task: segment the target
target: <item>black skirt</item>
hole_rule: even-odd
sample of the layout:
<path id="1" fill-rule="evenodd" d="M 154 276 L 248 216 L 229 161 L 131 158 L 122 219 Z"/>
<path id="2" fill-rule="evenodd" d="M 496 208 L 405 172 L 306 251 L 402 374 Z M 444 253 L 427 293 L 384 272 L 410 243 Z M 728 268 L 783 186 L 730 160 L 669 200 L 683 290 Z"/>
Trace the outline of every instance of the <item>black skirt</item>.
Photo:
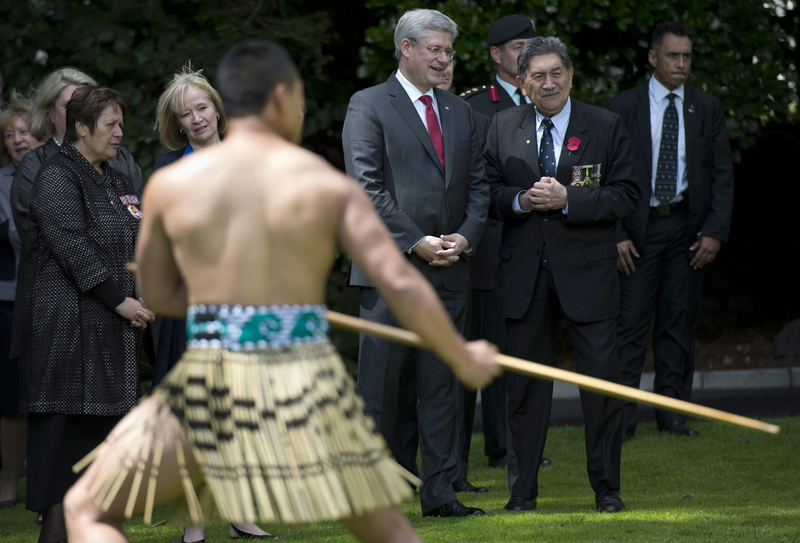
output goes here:
<path id="1" fill-rule="evenodd" d="M 186 326 L 186 319 L 174 319 L 163 317 L 160 321 L 159 326 L 154 375 L 152 381 L 152 388 L 154 389 L 174 366 L 178 363 L 185 351 L 187 345 Z"/>
<path id="2" fill-rule="evenodd" d="M 0 416 L 5 417 L 20 416 L 19 404 L 19 358 L 9 358 L 14 307 L 14 301 L 0 301 Z"/>
<path id="3" fill-rule="evenodd" d="M 98 446 L 121 419 L 123 415 L 115 416 L 47 414 L 30 413 L 28 417 L 27 495 L 26 508 L 33 511 L 43 511 L 48 507 L 62 502 L 67 490 L 76 482 L 80 475 L 72 472 L 72 466 Z"/>

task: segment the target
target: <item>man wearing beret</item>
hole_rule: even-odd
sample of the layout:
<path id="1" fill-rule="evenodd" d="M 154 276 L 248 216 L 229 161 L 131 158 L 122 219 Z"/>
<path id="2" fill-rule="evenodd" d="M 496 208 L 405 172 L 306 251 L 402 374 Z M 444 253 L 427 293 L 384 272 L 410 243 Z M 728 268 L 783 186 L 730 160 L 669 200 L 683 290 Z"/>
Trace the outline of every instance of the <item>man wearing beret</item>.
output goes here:
<path id="1" fill-rule="evenodd" d="M 497 65 L 497 73 L 488 85 L 468 90 L 459 95 L 476 111 L 476 121 L 483 114 L 490 119 L 494 114 L 507 108 L 531 102 L 518 92 L 517 77 L 517 58 L 526 41 L 536 35 L 532 19 L 523 15 L 511 15 L 499 19 L 490 29 L 487 40 L 490 47 L 490 55 Z M 502 348 L 504 338 L 503 319 L 497 316 L 492 290 L 495 282 L 495 274 L 499 258 L 500 238 L 502 234 L 502 222 L 490 219 L 472 262 L 472 299 L 466 332 L 471 339 L 487 339 Z M 486 454 L 490 467 L 504 467 L 508 465 L 506 430 L 506 377 L 503 375 L 481 391 L 481 404 Z M 465 417 L 462 430 L 459 476 L 458 484 L 466 491 L 484 491 L 483 487 L 472 487 L 466 481 L 475 399 L 474 393 L 468 392 L 465 404 Z M 545 458 L 541 461 L 546 465 L 551 461 Z"/>
<path id="2" fill-rule="evenodd" d="M 535 28 L 530 17 L 522 15 L 509 15 L 498 20 L 490 29 L 487 39 L 490 49 L 491 58 L 497 64 L 497 73 L 492 79 L 490 84 L 464 91 L 460 96 L 476 111 L 482 113 L 490 118 L 496 113 L 510 107 L 531 102 L 523 94 L 516 81 L 517 73 L 517 59 L 522 48 L 529 39 L 536 36 Z"/>

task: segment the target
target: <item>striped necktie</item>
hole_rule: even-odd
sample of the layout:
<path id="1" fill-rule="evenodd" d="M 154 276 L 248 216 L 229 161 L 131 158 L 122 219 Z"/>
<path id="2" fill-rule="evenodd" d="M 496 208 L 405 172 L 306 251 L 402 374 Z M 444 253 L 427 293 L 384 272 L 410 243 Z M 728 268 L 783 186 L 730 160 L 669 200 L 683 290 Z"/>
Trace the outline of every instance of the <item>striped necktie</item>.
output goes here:
<path id="1" fill-rule="evenodd" d="M 669 103 L 664 113 L 655 182 L 655 196 L 659 203 L 666 204 L 670 202 L 676 194 L 677 185 L 679 120 L 674 101 L 676 94 L 670 93 L 667 97 Z"/>
<path id="2" fill-rule="evenodd" d="M 556 161 L 554 145 L 551 130 L 554 126 L 551 119 L 545 118 L 542 122 L 543 131 L 539 153 L 539 160 L 540 170 L 542 177 L 556 177 Z"/>

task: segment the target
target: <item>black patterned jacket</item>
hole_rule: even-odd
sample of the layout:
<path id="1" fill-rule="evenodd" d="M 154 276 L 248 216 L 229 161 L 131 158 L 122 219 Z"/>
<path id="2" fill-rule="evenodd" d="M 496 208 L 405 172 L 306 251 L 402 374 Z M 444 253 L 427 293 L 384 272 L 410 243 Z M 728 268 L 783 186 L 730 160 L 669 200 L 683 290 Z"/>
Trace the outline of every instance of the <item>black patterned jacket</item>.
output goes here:
<path id="1" fill-rule="evenodd" d="M 139 223 L 134 187 L 126 177 L 103 162 L 103 176 L 69 143 L 64 143 L 59 153 L 47 160 L 39 172 L 32 188 L 25 263 L 20 357 L 21 409 L 23 413 L 48 413 L 114 415 L 124 414 L 134 407 L 139 395 L 138 372 L 138 332 L 113 310 L 126 297 L 136 297 L 134 277 L 124 269 L 125 263 L 133 261 Z"/>

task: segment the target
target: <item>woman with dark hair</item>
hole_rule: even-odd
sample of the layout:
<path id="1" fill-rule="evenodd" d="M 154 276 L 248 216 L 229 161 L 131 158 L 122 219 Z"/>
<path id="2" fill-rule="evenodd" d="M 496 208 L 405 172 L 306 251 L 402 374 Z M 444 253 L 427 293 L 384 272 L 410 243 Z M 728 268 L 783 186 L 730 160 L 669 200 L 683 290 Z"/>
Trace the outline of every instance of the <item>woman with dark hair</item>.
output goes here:
<path id="1" fill-rule="evenodd" d="M 29 132 L 27 124 L 31 101 L 13 94 L 11 102 L 0 114 L 0 127 L 3 137 L 0 141 L 0 161 L 4 165 L 0 169 L 0 449 L 2 453 L 2 482 L 0 486 L 0 509 L 13 507 L 17 500 L 17 491 L 26 455 L 26 418 L 19 412 L 19 360 L 9 357 L 16 290 L 18 262 L 21 244 L 12 216 L 10 202 L 10 189 L 16 170 L 25 154 L 41 145 Z"/>
<path id="2" fill-rule="evenodd" d="M 118 153 L 126 104 L 123 96 L 108 88 L 86 86 L 76 89 L 66 106 L 66 128 L 59 152 L 47 160 L 38 172 L 30 197 L 28 247 L 25 259 L 20 355 L 20 384 L 21 410 L 28 415 L 28 448 L 27 509 L 43 512 L 40 543 L 66 541 L 62 502 L 67 489 L 78 479 L 71 466 L 99 444 L 122 417 L 135 406 L 140 395 L 138 365 L 140 333 L 155 317 L 137 296 L 133 277 L 123 267 L 133 260 L 141 213 L 132 182 L 107 164 Z"/>

